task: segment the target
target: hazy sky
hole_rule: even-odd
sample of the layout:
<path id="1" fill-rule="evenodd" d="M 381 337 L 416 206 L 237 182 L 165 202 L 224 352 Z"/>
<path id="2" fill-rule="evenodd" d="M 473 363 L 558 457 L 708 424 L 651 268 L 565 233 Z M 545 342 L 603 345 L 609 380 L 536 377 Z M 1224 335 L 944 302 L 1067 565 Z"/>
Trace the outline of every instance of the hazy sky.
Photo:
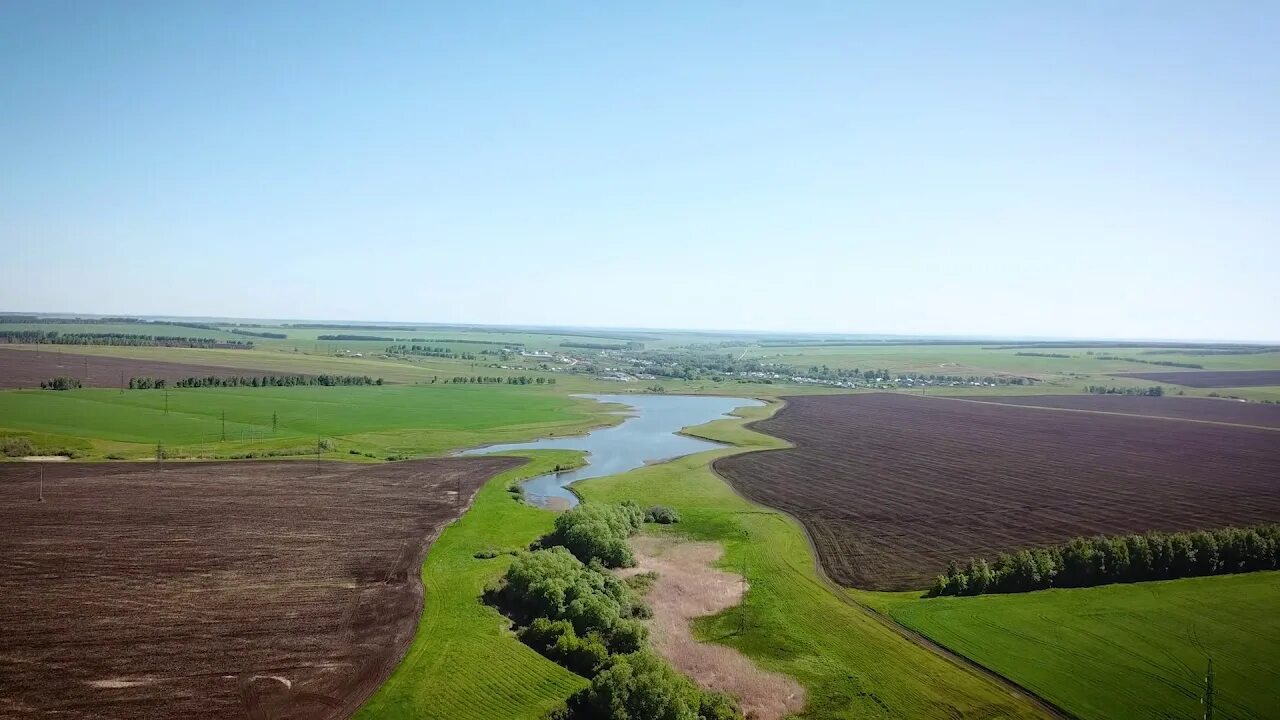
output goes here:
<path id="1" fill-rule="evenodd" d="M 593 3 L 68 2 L 0 1 L 0 310 L 869 332 L 1280 340 L 1280 2 Z"/>

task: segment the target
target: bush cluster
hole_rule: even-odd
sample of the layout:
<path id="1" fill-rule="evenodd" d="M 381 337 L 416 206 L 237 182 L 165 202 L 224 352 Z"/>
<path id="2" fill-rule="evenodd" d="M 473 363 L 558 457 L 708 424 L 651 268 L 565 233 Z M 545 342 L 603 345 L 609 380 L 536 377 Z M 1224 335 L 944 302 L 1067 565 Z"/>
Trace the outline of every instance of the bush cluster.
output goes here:
<path id="1" fill-rule="evenodd" d="M 60 376 L 40 383 L 41 389 L 60 390 L 78 389 L 82 387 L 81 381 L 77 378 L 65 376 Z"/>
<path id="2" fill-rule="evenodd" d="M 619 505 L 583 504 L 557 517 L 554 532 L 540 541 L 541 548 L 518 554 L 497 586 L 486 594 L 516 622 L 518 638 L 540 653 L 575 672 L 592 679 L 591 685 L 574 696 L 551 716 L 565 720 L 740 720 L 743 716 L 731 698 L 722 694 L 705 692 L 648 651 L 648 631 L 640 620 L 650 613 L 633 589 L 610 573 L 606 568 L 634 565 L 635 560 L 626 540 L 641 526 L 646 514 L 636 503 L 628 502 Z"/>
<path id="3" fill-rule="evenodd" d="M 566 707 L 552 714 L 552 720 L 602 719 L 607 720 L 740 720 L 742 715 L 735 702 L 729 697 L 721 693 L 703 691 L 661 659 L 649 652 L 612 656 L 603 665 L 588 688 L 573 696 Z"/>
<path id="4" fill-rule="evenodd" d="M 952 563 L 945 574 L 939 575 L 930 591 L 930 596 L 1020 592 L 1056 587 L 1082 587 L 1121 582 L 1130 582 L 1265 570 L 1280 567 L 1280 525 L 1263 525 L 1252 527 L 1231 527 L 1207 531 L 1139 534 L 1074 539 L 1062 545 L 1001 555 L 992 563 L 984 559 L 970 560 L 965 567 Z"/>
<path id="5" fill-rule="evenodd" d="M 618 505 L 596 504 L 582 504 L 556 517 L 554 532 L 544 540 L 544 545 L 561 545 L 568 549 L 572 554 L 585 563 L 598 562 L 605 567 L 631 567 L 636 563 L 627 539 L 642 526 L 644 513 L 635 502 L 628 501 Z"/>
<path id="6" fill-rule="evenodd" d="M 659 524 L 672 524 L 680 522 L 680 518 L 679 514 L 675 509 L 665 506 L 653 506 L 647 512 L 645 518 L 646 522 L 651 522 Z"/>

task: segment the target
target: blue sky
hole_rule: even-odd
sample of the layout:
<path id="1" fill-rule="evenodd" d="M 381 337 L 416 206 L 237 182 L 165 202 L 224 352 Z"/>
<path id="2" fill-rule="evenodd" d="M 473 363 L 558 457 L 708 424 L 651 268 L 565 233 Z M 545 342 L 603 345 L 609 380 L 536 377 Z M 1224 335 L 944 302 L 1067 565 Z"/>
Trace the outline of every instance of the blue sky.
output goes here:
<path id="1" fill-rule="evenodd" d="M 1280 3 L 985 3 L 324 3 L 97 3 L 24 0 L 0 4 L 0 310 L 458 322 L 912 333 L 1280 340 Z"/>

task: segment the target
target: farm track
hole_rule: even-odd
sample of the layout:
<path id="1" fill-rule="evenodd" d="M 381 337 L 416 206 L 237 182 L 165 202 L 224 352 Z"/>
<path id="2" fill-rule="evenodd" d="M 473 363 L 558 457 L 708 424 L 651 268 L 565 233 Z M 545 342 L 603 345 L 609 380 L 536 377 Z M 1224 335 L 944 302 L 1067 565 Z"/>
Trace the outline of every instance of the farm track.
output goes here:
<path id="1" fill-rule="evenodd" d="M 951 402 L 905 395 L 797 396 L 773 418 L 756 423 L 754 428 L 794 443 L 794 448 L 722 458 L 715 469 L 750 500 L 790 512 L 804 524 L 830 577 L 841 585 L 887 590 L 921 588 L 949 562 L 1065 540 L 1075 536 L 1152 530 L 1178 530 L 1274 520 L 1280 513 L 1280 490 L 1271 479 L 1280 474 L 1280 449 L 1273 430 L 1085 412 L 1055 412 L 995 403 Z"/>
<path id="2" fill-rule="evenodd" d="M 44 467 L 44 503 L 37 502 L 37 467 L 29 464 L 0 464 L 0 625 L 7 649 L 0 657 L 0 715 L 5 717 L 132 718 L 332 718 L 349 716 L 395 668 L 414 634 L 423 603 L 419 570 L 428 548 L 446 524 L 459 516 L 486 479 L 523 462 L 511 457 L 411 461 L 384 465 L 323 464 L 317 477 L 312 462 L 172 463 L 158 473 L 150 463 L 53 464 Z"/>

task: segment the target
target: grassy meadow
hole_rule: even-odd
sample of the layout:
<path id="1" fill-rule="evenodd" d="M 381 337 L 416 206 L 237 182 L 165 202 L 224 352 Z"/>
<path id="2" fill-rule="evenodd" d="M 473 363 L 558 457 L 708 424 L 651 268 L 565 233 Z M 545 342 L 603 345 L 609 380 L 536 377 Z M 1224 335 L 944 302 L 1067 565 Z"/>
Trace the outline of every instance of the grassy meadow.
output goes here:
<path id="1" fill-rule="evenodd" d="M 554 514 L 516 500 L 506 489 L 511 483 L 552 470 L 557 464 L 568 468 L 580 463 L 582 454 L 574 451 L 541 451 L 518 454 L 532 459 L 528 464 L 493 478 L 479 491 L 470 510 L 446 529 L 432 546 L 422 570 L 425 607 L 409 652 L 390 677 L 355 716 L 358 720 L 377 718 L 419 718 L 423 720 L 536 720 L 586 684 L 586 680 L 543 657 L 519 641 L 508 629 L 509 622 L 495 610 L 479 600 L 485 586 L 503 574 L 512 557 L 506 553 L 487 559 L 475 558 L 476 552 L 516 550 L 551 530 Z"/>
<path id="2" fill-rule="evenodd" d="M 1280 571 L 1074 589 L 1054 589 L 1030 593 L 952 598 L 921 599 L 918 593 L 853 593 L 862 601 L 877 606 L 905 626 L 1009 678 L 1081 718 L 1199 718 L 1203 710 L 1200 704 L 1208 658 L 1214 659 L 1217 718 L 1280 718 L 1280 590 Z"/>

